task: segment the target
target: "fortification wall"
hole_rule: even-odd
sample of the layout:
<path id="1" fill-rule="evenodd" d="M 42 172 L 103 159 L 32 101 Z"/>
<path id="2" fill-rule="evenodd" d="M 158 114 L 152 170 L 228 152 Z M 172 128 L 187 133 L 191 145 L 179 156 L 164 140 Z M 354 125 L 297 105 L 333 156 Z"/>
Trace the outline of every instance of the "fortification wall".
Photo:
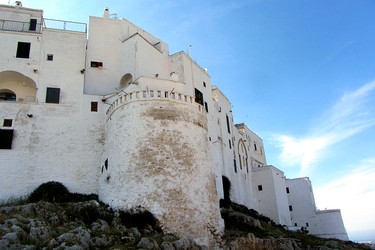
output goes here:
<path id="1" fill-rule="evenodd" d="M 114 102 L 108 111 L 108 116 L 106 126 L 106 141 L 102 172 L 99 182 L 99 198 L 113 207 L 120 209 L 127 209 L 132 207 L 141 206 L 152 212 L 161 222 L 164 229 L 179 235 L 188 235 L 207 245 L 214 240 L 215 235 L 222 231 L 223 223 L 220 214 L 211 158 L 208 149 L 207 122 L 204 108 L 195 103 L 191 96 L 175 93 L 169 95 L 161 94 L 156 90 L 151 90 L 143 92 L 130 93 Z"/>

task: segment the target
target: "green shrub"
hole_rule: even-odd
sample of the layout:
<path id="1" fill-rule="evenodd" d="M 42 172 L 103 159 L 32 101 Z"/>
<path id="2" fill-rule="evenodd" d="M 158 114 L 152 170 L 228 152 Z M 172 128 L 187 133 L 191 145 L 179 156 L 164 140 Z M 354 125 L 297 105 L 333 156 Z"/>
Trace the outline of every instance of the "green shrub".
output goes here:
<path id="1" fill-rule="evenodd" d="M 45 201 L 54 203 L 71 202 L 80 202 L 92 200 L 98 200 L 98 196 L 95 194 L 86 195 L 88 194 L 70 193 L 69 191 L 63 184 L 59 182 L 51 181 L 52 182 L 43 183 L 31 193 L 27 200 L 28 202 L 32 202 Z"/>
<path id="2" fill-rule="evenodd" d="M 52 181 L 50 182 L 44 183 L 42 184 L 31 193 L 28 199 L 29 202 L 33 202 L 44 201 L 51 202 L 55 203 L 66 202 L 69 200 L 70 193 L 66 187 L 62 184 L 58 182 Z"/>
<path id="3" fill-rule="evenodd" d="M 151 226 L 154 230 L 161 231 L 160 224 L 160 223 L 151 212 L 148 211 L 143 209 L 139 209 L 141 210 L 133 212 L 127 211 L 120 211 L 119 215 L 121 220 L 122 224 L 129 228 L 134 227 L 135 227 L 139 229 L 145 229 L 149 226 Z"/>

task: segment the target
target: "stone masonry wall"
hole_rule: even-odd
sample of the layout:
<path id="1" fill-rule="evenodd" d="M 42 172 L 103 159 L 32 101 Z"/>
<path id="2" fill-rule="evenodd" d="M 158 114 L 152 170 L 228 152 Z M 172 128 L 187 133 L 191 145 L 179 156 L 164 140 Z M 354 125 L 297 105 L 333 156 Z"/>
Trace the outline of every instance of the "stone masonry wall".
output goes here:
<path id="1" fill-rule="evenodd" d="M 144 100 L 131 102 L 121 106 L 111 114 L 106 126 L 106 142 L 102 172 L 99 183 L 99 198 L 113 207 L 121 209 L 125 209 L 137 206 L 141 206 L 151 211 L 161 222 L 164 229 L 179 235 L 188 235 L 194 238 L 201 244 L 209 245 L 222 230 L 223 224 L 220 214 L 212 163 L 208 149 L 207 122 L 205 114 L 199 112 L 196 103 L 181 103 L 168 100 Z"/>

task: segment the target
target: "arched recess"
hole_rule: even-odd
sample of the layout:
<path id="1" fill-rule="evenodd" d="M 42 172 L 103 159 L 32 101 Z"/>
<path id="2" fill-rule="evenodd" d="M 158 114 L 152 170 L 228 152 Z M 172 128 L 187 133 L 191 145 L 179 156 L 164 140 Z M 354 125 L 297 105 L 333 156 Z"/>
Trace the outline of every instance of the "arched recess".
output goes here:
<path id="1" fill-rule="evenodd" d="M 128 86 L 131 83 L 133 82 L 133 78 L 132 74 L 128 73 L 124 75 L 123 75 L 120 81 L 120 85 L 119 83 L 120 89 L 126 88 L 124 87 Z"/>
<path id="2" fill-rule="evenodd" d="M 241 138 L 238 142 L 238 155 L 240 162 L 240 167 L 242 170 L 242 167 L 246 168 L 246 171 L 249 172 L 248 167 L 248 155 L 244 141 Z"/>
<path id="3" fill-rule="evenodd" d="M 16 101 L 16 94 L 12 91 L 8 89 L 0 89 L 0 101 Z"/>
<path id="4" fill-rule="evenodd" d="M 34 102 L 36 98 L 36 83 L 30 78 L 20 73 L 13 71 L 4 71 L 0 73 L 0 101 L 7 101 L 30 102 Z M 9 98 L 9 100 L 5 100 Z"/>

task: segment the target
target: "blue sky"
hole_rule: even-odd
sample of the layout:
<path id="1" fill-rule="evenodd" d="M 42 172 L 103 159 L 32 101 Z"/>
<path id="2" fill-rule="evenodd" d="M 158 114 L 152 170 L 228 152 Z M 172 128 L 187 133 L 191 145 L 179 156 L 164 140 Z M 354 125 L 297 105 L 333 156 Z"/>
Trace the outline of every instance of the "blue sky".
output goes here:
<path id="1" fill-rule="evenodd" d="M 168 1 L 139 0 L 135 1 L 95 0 L 70 0 L 60 1 L 22 0 L 23 6 L 42 9 L 46 18 L 88 22 L 88 16 L 101 16 L 104 8 L 109 7 L 111 13 L 117 13 L 118 18 L 124 17 L 169 44 L 171 54 L 192 47 L 192 56 L 203 68 L 207 68 L 213 83 L 219 87 L 231 101 L 236 123 L 244 122 L 264 139 L 268 163 L 282 169 L 289 178 L 309 176 L 312 181 L 318 208 L 340 208 L 349 236 L 353 240 L 375 239 L 375 59 L 375 0 L 248 0 L 226 1 L 218 0 L 196 1 L 186 0 Z M 1 4 L 7 4 L 9 0 L 0 0 Z"/>

